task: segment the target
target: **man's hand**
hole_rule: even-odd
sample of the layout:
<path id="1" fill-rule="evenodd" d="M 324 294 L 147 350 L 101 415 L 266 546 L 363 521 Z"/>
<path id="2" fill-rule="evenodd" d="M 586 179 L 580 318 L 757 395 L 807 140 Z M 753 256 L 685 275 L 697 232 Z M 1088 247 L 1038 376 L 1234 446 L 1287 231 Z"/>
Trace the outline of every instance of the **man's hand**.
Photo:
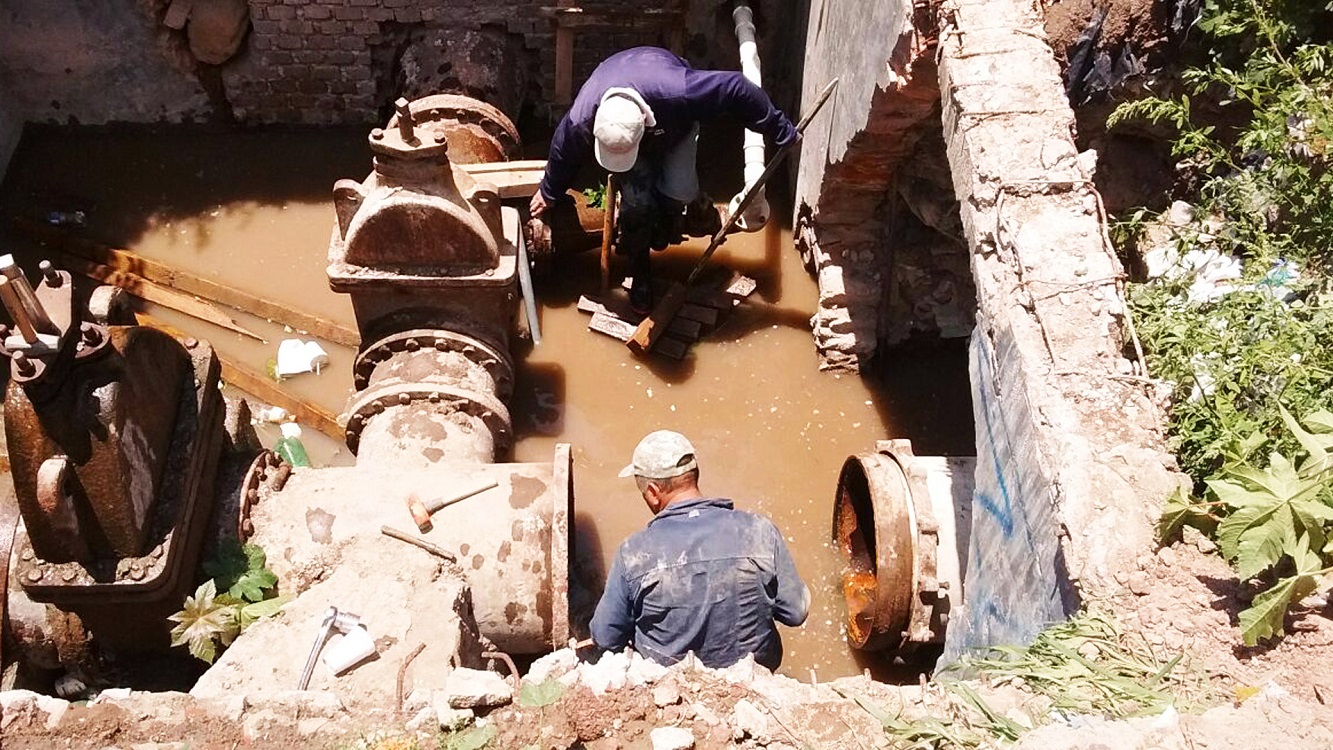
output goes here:
<path id="1" fill-rule="evenodd" d="M 530 214 L 533 218 L 540 218 L 549 205 L 539 189 L 532 197 L 529 208 Z"/>

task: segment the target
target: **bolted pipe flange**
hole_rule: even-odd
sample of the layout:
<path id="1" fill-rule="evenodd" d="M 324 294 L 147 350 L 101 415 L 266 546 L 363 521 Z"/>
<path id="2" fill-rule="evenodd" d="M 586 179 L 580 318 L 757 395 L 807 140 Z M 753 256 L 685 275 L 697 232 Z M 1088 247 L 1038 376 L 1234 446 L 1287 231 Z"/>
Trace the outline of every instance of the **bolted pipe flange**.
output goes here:
<path id="1" fill-rule="evenodd" d="M 924 471 L 917 466 L 909 440 L 879 442 L 879 452 L 851 455 L 842 466 L 835 500 L 832 530 L 833 545 L 846 562 L 842 580 L 847 613 L 847 639 L 853 647 L 907 656 L 925 645 L 942 643 L 948 602 L 941 600 L 938 578 L 939 532 Z"/>
<path id="2" fill-rule="evenodd" d="M 508 161 L 518 151 L 519 135 L 513 123 L 502 111 L 482 101 L 458 94 L 437 94 L 414 100 L 409 105 L 417 136 L 430 144 L 448 141 L 451 161 L 464 164 Z M 399 128 L 400 114 L 394 113 L 386 127 L 391 130 Z"/>
<path id="3" fill-rule="evenodd" d="M 366 389 L 377 365 L 388 360 L 397 352 L 412 352 L 431 347 L 440 352 L 457 352 L 485 370 L 496 384 L 497 394 L 500 399 L 508 399 L 512 394 L 514 382 L 513 366 L 510 358 L 492 346 L 465 334 L 441 329 L 413 329 L 389 335 L 373 343 L 357 356 L 353 368 L 355 389 L 359 391 Z"/>
<path id="4" fill-rule="evenodd" d="M 345 437 L 348 448 L 356 455 L 360 446 L 361 435 L 365 427 L 376 415 L 384 413 L 388 408 L 410 407 L 414 404 L 432 404 L 435 409 L 445 408 L 479 418 L 492 435 L 496 451 L 502 453 L 512 447 L 512 431 L 510 414 L 504 403 L 491 395 L 428 383 L 412 383 L 373 388 L 363 391 L 349 408 L 349 417 Z"/>

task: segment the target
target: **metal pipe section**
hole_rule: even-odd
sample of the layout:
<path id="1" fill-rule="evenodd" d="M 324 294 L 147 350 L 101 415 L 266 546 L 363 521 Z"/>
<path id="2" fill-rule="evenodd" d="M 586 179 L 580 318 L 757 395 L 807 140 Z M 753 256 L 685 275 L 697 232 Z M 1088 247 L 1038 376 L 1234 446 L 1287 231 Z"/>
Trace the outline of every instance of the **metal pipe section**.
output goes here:
<path id="1" fill-rule="evenodd" d="M 832 539 L 836 550 L 844 559 L 842 582 L 846 605 L 848 642 L 858 649 L 884 652 L 887 656 L 913 659 L 932 658 L 943 643 L 952 606 L 961 602 L 974 477 L 975 457 L 915 457 L 908 440 L 878 442 L 876 452 L 850 456 L 843 465 L 835 498 Z"/>
<path id="2" fill-rule="evenodd" d="M 354 473 L 337 484 L 339 492 L 398 486 L 424 501 L 456 478 L 474 476 L 495 480 L 500 489 L 438 512 L 429 533 L 432 542 L 457 554 L 472 589 L 474 614 L 483 634 L 508 651 L 535 654 L 563 644 L 568 635 L 568 555 L 569 471 L 567 446 L 552 465 L 496 463 L 509 453 L 513 431 L 506 403 L 513 391 L 514 371 L 509 345 L 520 276 L 528 270 L 518 248 L 523 241 L 518 210 L 500 205 L 499 190 L 453 165 L 456 156 L 472 162 L 501 159 L 517 141 L 511 122 L 491 106 L 462 96 L 442 95 L 398 104 L 395 118 L 369 135 L 375 170 L 365 181 L 340 180 L 333 194 L 339 223 L 330 246 L 328 274 L 333 290 L 350 294 L 362 343 L 354 368 L 355 393 L 347 406 L 346 440 L 358 458 Z M 380 512 L 409 517 L 400 500 L 364 520 L 376 529 L 385 524 Z"/>
<path id="3" fill-rule="evenodd" d="M 746 78 L 762 89 L 762 79 L 752 11 L 746 0 L 738 0 L 732 14 L 739 46 L 742 71 Z M 764 170 L 766 160 L 763 134 L 746 129 L 743 147 L 745 188 L 730 200 L 729 209 L 733 214 L 737 209 L 746 191 L 752 188 Z M 742 231 L 752 232 L 763 228 L 770 216 L 770 208 L 761 186 L 758 193 L 736 224 Z"/>

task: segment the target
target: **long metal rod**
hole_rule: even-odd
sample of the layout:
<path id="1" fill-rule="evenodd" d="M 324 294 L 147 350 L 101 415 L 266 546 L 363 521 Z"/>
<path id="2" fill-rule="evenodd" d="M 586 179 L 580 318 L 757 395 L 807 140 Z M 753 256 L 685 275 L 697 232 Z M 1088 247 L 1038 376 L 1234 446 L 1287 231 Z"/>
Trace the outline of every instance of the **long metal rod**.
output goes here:
<path id="1" fill-rule="evenodd" d="M 521 222 L 518 231 L 517 254 L 518 271 L 521 289 L 524 300 L 524 306 L 530 332 L 534 347 L 540 345 L 541 341 L 540 326 L 536 306 L 535 296 L 528 259 L 524 230 Z"/>
<path id="2" fill-rule="evenodd" d="M 686 287 L 693 283 L 707 261 L 725 239 L 726 236 L 738 222 L 748 206 L 762 191 L 760 190 L 800 140 L 796 139 L 779 150 L 773 157 L 755 182 L 747 187 L 742 198 L 728 220 L 715 235 L 687 278 Z M 834 78 L 825 87 L 813 105 L 796 127 L 798 136 L 803 133 L 808 124 L 828 100 L 839 82 L 839 78 Z"/>
<path id="3" fill-rule="evenodd" d="M 392 538 L 411 544 L 452 563 L 457 561 L 456 556 L 432 543 L 426 542 L 410 535 L 387 526 L 381 526 L 381 533 Z"/>

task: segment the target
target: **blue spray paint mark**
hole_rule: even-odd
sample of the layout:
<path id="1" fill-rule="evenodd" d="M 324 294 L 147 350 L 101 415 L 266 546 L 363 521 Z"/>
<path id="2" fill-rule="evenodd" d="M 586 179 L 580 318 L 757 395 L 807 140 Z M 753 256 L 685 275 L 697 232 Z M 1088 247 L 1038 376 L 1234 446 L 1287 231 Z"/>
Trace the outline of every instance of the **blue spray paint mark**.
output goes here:
<path id="1" fill-rule="evenodd" d="M 1011 538 L 1014 528 L 1012 501 L 1002 469 L 1002 464 L 997 450 L 993 424 L 993 418 L 988 390 L 989 371 L 986 353 L 979 336 L 975 338 L 982 350 L 978 355 L 978 366 L 988 369 L 979 378 L 979 390 L 987 437 L 987 445 L 995 472 L 996 479 L 1001 498 L 1000 503 L 985 493 L 977 492 L 975 498 L 987 512 L 997 520 L 1006 539 Z"/>

